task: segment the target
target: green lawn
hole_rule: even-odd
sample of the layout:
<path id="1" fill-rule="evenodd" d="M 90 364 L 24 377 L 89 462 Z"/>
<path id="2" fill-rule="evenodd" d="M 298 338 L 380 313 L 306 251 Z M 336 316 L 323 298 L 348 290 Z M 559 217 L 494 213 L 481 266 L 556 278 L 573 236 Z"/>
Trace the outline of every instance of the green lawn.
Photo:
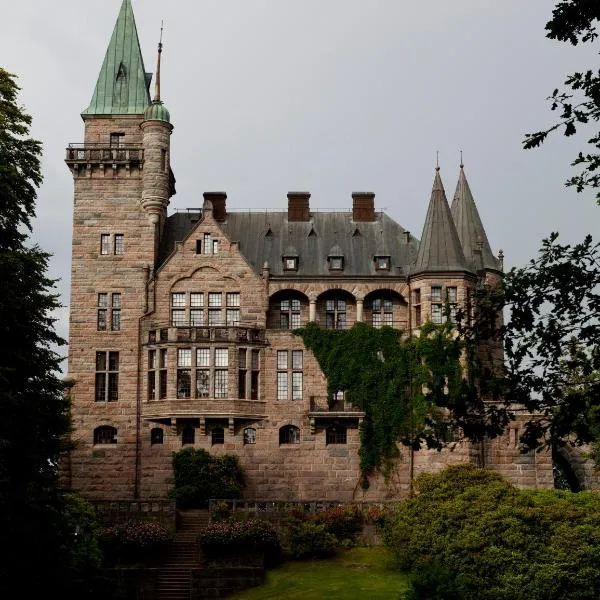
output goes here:
<path id="1" fill-rule="evenodd" d="M 338 557 L 329 560 L 297 561 L 286 563 L 280 568 L 269 571 L 264 585 L 230 597 L 233 600 L 266 600 L 270 599 L 301 600 L 362 600 L 369 598 L 380 600 L 399 600 L 408 586 L 407 574 L 389 568 L 390 558 L 386 549 L 382 547 L 358 548 L 342 552 Z"/>

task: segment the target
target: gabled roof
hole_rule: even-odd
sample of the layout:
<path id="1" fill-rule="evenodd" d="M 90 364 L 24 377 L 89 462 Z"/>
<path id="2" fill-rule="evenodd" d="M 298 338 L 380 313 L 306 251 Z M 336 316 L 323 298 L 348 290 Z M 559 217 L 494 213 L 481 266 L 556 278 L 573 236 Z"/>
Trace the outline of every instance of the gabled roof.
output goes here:
<path id="1" fill-rule="evenodd" d="M 469 271 L 448 203 L 438 168 L 437 167 L 425 223 L 416 261 L 412 270 L 412 274 L 427 272 Z"/>
<path id="2" fill-rule="evenodd" d="M 288 221 L 288 212 L 227 212 L 226 220 L 219 225 L 230 240 L 239 242 L 239 249 L 256 273 L 260 273 L 265 262 L 269 264 L 271 276 L 294 277 L 353 277 L 407 277 L 417 251 L 418 241 L 412 235 L 407 243 L 407 231 L 385 214 L 377 213 L 376 221 L 355 223 L 350 212 L 313 212 L 307 222 Z M 168 216 L 159 255 L 159 266 L 165 262 L 175 247 L 175 242 L 182 240 L 188 235 L 199 219 L 198 213 L 179 212 Z M 344 270 L 332 276 L 327 260 L 335 244 L 344 258 Z M 282 259 L 292 245 L 299 258 L 299 268 L 292 275 L 284 270 Z M 374 256 L 382 254 L 390 255 L 391 271 L 383 273 L 375 269 Z M 358 226 L 362 235 L 352 235 Z"/>
<path id="3" fill-rule="evenodd" d="M 101 69 L 90 105 L 82 115 L 133 114 L 144 114 L 145 110 L 150 104 L 149 86 L 151 75 L 145 72 L 133 11 L 130 0 L 123 1 Z"/>
<path id="4" fill-rule="evenodd" d="M 493 254 L 470 188 L 465 175 L 463 166 L 461 163 L 459 177 L 451 208 L 452 215 L 463 250 L 467 262 L 472 269 L 477 270 L 485 269 L 500 270 L 500 264 Z"/>

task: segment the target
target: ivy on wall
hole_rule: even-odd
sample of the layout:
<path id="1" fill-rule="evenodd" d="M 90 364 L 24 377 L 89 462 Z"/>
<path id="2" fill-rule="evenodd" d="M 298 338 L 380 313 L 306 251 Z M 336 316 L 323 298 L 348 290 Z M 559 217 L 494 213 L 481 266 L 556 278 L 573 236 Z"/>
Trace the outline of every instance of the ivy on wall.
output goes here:
<path id="1" fill-rule="evenodd" d="M 403 339 L 401 331 L 388 327 L 377 329 L 363 323 L 357 323 L 349 330 L 322 329 L 313 322 L 295 332 L 315 356 L 327 380 L 329 398 L 337 391 L 344 391 L 348 401 L 366 413 L 359 433 L 361 444 L 359 449 L 362 488 L 369 487 L 369 476 L 378 471 L 389 477 L 394 461 L 399 455 L 399 444 L 418 450 L 423 447 L 441 449 L 460 432 L 474 440 L 498 433 L 501 419 L 497 410 L 482 401 L 476 384 L 474 354 L 463 338 L 456 335 L 449 324 L 438 326 L 428 323 L 421 327 L 420 336 Z"/>

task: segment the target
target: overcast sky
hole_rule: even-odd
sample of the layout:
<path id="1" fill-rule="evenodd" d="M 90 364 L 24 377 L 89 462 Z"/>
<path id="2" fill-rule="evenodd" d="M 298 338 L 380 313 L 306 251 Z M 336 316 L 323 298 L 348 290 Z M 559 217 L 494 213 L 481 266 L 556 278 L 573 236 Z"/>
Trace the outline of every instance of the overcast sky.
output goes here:
<path id="1" fill-rule="evenodd" d="M 226 190 L 229 209 L 286 209 L 289 190 L 309 190 L 314 209 L 350 209 L 352 191 L 374 191 L 377 205 L 420 238 L 439 149 L 442 178 L 450 201 L 457 181 L 461 148 L 467 175 L 494 253 L 503 248 L 506 268 L 522 265 L 535 255 L 543 237 L 556 230 L 569 242 L 597 232 L 600 213 L 591 192 L 580 194 L 564 187 L 572 160 L 584 140 L 556 137 L 534 152 L 521 150 L 523 135 L 553 123 L 545 98 L 574 70 L 598 66 L 598 47 L 574 47 L 545 39 L 544 25 L 551 15 L 555 0 L 184 0 L 132 0 L 147 71 L 154 71 L 161 20 L 165 20 L 162 95 L 175 127 L 172 138 L 172 165 L 178 182 L 171 209 L 201 206 L 203 191 Z M 33 117 L 33 135 L 44 142 L 44 183 L 40 190 L 32 239 L 53 254 L 50 275 L 61 280 L 58 286 L 65 308 L 59 314 L 58 331 L 67 337 L 73 181 L 63 157 L 67 144 L 83 141 L 82 111 L 88 106 L 122 0 L 0 0 L 0 65 L 19 76 L 22 104 Z"/>

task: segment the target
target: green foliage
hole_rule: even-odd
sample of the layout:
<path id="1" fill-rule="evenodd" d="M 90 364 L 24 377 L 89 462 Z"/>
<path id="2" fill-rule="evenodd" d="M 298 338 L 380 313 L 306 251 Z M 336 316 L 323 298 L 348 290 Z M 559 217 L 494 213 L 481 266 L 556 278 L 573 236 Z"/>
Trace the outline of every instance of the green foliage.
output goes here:
<path id="1" fill-rule="evenodd" d="M 384 533 L 384 541 L 393 552 L 400 568 L 415 571 L 415 589 L 413 597 L 437 599 L 457 598 L 472 600 L 546 600 L 552 598 L 570 600 L 592 600 L 600 595 L 600 573 L 597 568 L 600 551 L 600 496 L 593 493 L 574 494 L 555 490 L 518 490 L 493 473 L 465 465 L 448 468 L 439 474 L 419 476 L 416 481 L 418 496 L 401 504 L 393 518 L 389 520 Z"/>
<path id="2" fill-rule="evenodd" d="M 600 121 L 600 70 L 589 69 L 584 71 L 570 74 L 564 83 L 568 91 L 554 90 L 548 99 L 551 104 L 551 111 L 559 111 L 559 121 L 547 129 L 526 135 L 523 144 L 525 149 L 535 148 L 542 144 L 551 132 L 562 130 L 565 136 L 575 135 L 578 129 L 584 129 L 587 124 Z M 595 0 L 560 0 L 553 11 L 553 17 L 546 25 L 547 37 L 576 45 L 580 42 L 585 43 L 594 43 L 598 37 L 597 27 L 600 20 L 600 4 Z M 594 149 L 587 153 L 580 152 L 571 165 L 583 167 L 581 172 L 568 180 L 566 185 L 575 187 L 579 193 L 587 187 L 600 188 L 600 175 L 597 171 L 600 167 L 600 132 L 594 131 L 591 135 L 587 134 L 589 143 Z M 600 204 L 600 192 L 597 192 L 597 200 Z"/>
<path id="3" fill-rule="evenodd" d="M 318 525 L 324 525 L 326 532 L 332 534 L 341 542 L 347 546 L 355 544 L 362 530 L 364 518 L 360 509 L 354 506 L 338 506 L 315 514 L 310 521 Z"/>
<path id="4" fill-rule="evenodd" d="M 28 137 L 31 118 L 17 104 L 18 87 L 14 76 L 0 68 L 0 282 L 0 337 L 4 342 L 0 347 L 0 404 L 2 408 L 0 423 L 0 528 L 5 553 L 0 565 L 0 597 L 22 595 L 24 581 L 30 595 L 42 594 L 53 588 L 58 595 L 67 595 L 73 574 L 68 571 L 77 561 L 71 553 L 72 532 L 65 518 L 64 507 L 70 503 L 58 490 L 57 463 L 69 428 L 68 405 L 63 382 L 58 377 L 61 359 L 52 347 L 65 344 L 54 332 L 52 312 L 59 306 L 53 283 L 46 275 L 49 256 L 37 247 L 27 247 L 27 238 L 35 212 L 36 189 L 42 181 L 40 167 L 41 143 Z"/>
<path id="5" fill-rule="evenodd" d="M 223 501 L 218 502 L 212 507 L 210 515 L 213 522 L 224 521 L 228 521 L 232 516 L 232 512 L 231 508 L 228 503 Z"/>
<path id="6" fill-rule="evenodd" d="M 359 322 L 349 330 L 327 330 L 310 322 L 306 327 L 295 331 L 314 354 L 327 379 L 329 395 L 344 389 L 348 400 L 365 412 L 360 434 L 361 444 L 359 452 L 363 487 L 369 487 L 368 477 L 377 469 L 388 476 L 394 460 L 399 456 L 398 443 L 417 449 L 423 446 L 440 449 L 460 430 L 473 441 L 498 434 L 507 420 L 507 414 L 484 403 L 474 382 L 478 367 L 472 347 L 478 342 L 474 338 L 468 346 L 448 325 L 438 326 L 428 323 L 421 328 L 420 336 L 402 340 L 400 331 L 387 327 L 377 329 Z M 462 357 L 468 365 L 467 378 L 461 364 Z"/>
<path id="7" fill-rule="evenodd" d="M 161 524 L 154 521 L 131 521 L 101 529 L 99 533 L 100 544 L 106 561 L 108 565 L 123 564 L 135 564 L 148 562 L 161 557 L 172 541 L 172 534 Z"/>
<path id="8" fill-rule="evenodd" d="M 237 457 L 232 455 L 212 456 L 203 449 L 186 448 L 173 454 L 174 486 L 169 493 L 169 497 L 176 500 L 179 508 L 202 508 L 208 506 L 208 500 L 212 498 L 229 499 L 240 497 L 244 484 L 244 474 Z"/>
<path id="9" fill-rule="evenodd" d="M 290 531 L 289 538 L 289 546 L 291 557 L 295 559 L 320 558 L 325 558 L 334 556 L 340 549 L 340 542 L 336 536 L 329 532 L 326 524 L 318 524 L 314 522 L 307 521 L 299 524 Z"/>
<path id="10" fill-rule="evenodd" d="M 198 537 L 199 544 L 207 558 L 221 560 L 241 555 L 249 556 L 263 553 L 266 566 L 271 566 L 279 562 L 281 555 L 281 545 L 276 531 L 270 523 L 259 519 L 249 519 L 244 521 L 223 522 L 211 523 Z"/>

